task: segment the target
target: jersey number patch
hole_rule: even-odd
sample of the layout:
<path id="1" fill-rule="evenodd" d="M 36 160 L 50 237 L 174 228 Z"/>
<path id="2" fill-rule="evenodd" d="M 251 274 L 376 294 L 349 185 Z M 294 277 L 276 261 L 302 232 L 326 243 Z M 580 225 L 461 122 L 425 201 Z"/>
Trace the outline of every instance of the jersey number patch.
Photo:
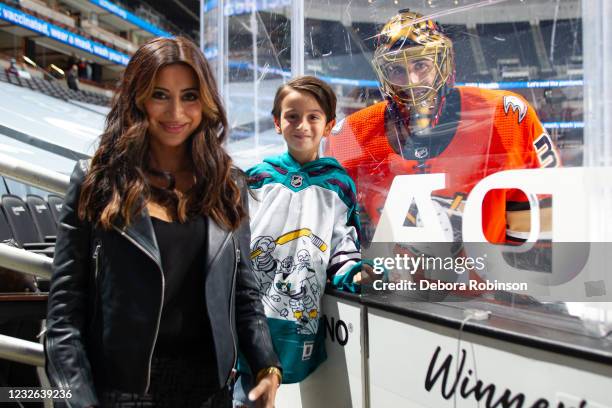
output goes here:
<path id="1" fill-rule="evenodd" d="M 544 133 L 534 141 L 534 144 L 541 166 L 546 168 L 557 167 L 559 162 L 557 155 L 553 147 L 551 139 L 547 133 Z"/>

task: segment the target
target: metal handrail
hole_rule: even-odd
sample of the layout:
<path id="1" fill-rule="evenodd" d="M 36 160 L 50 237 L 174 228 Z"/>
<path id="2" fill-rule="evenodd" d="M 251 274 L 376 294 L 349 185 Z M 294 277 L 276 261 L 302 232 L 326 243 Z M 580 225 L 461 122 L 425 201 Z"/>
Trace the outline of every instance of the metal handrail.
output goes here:
<path id="1" fill-rule="evenodd" d="M 0 243 L 0 266 L 8 269 L 46 279 L 50 279 L 52 272 L 52 258 L 8 245 Z"/>
<path id="2" fill-rule="evenodd" d="M 48 257 L 30 252 L 19 248 L 4 244 L 0 244 L 0 266 L 20 272 L 48 279 L 51 277 L 51 271 L 52 259 Z M 4 335 L 0 335 L 0 359 L 3 359 L 34 366 L 44 366 L 45 360 L 42 344 Z"/>
<path id="3" fill-rule="evenodd" d="M 0 335 L 0 359 L 3 359 L 25 364 L 34 366 L 43 367 L 45 363 L 44 353 L 42 344 L 24 340 L 4 335 Z"/>
<path id="4" fill-rule="evenodd" d="M 69 176 L 48 170 L 40 166 L 33 165 L 29 163 L 9 156 L 5 154 L 0 153 L 0 174 L 4 175 L 27 184 L 63 195 L 66 191 L 69 184 Z M 52 260 L 51 258 L 7 245 L 0 243 L 0 266 L 13 270 L 43 278 L 50 280 Z"/>
<path id="5" fill-rule="evenodd" d="M 70 176 L 51 171 L 43 167 L 31 164 L 25 161 L 14 158 L 5 154 L 0 153 L 0 174 L 1 174 L 16 180 L 45 190 L 64 195 L 69 184 Z"/>
<path id="6" fill-rule="evenodd" d="M 4 175 L 13 179 L 45 190 L 64 195 L 69 183 L 69 176 L 58 173 L 0 153 L 0 174 Z M 52 262 L 51 258 L 5 244 L 0 244 L 0 266 L 19 272 L 43 278 L 50 279 L 51 275 Z M 46 363 L 42 344 L 0 334 L 0 359 L 8 360 L 29 365 L 42 367 Z"/>

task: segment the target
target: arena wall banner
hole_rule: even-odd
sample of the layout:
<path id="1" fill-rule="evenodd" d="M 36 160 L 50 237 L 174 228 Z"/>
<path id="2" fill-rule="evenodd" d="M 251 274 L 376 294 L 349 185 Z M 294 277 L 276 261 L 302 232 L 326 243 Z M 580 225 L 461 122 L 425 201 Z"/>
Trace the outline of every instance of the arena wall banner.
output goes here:
<path id="1" fill-rule="evenodd" d="M 98 43 L 49 23 L 33 16 L 0 3 L 0 18 L 9 22 L 41 34 L 57 41 L 82 50 L 111 61 L 126 66 L 129 60 L 129 56 Z"/>
<path id="2" fill-rule="evenodd" d="M 107 0 L 90 0 L 90 3 L 94 4 L 99 7 L 110 12 L 127 21 L 157 36 L 170 37 L 172 34 L 139 17 L 117 5 Z"/>
<path id="3" fill-rule="evenodd" d="M 609 391 L 612 367 L 579 359 L 472 334 L 430 323 L 368 308 L 370 385 L 370 407 L 379 407 L 444 408 L 448 407 L 561 408 L 596 408 L 612 407 L 612 395 Z"/>
<path id="4" fill-rule="evenodd" d="M 239 15 L 247 13 L 251 13 L 254 9 L 258 11 L 263 11 L 273 9 L 278 9 L 283 7 L 287 7 L 291 5 L 291 0 L 255 0 L 251 1 L 237 1 L 227 2 L 224 6 L 224 15 L 226 16 Z M 208 10 L 217 5 L 216 0 L 210 5 L 208 6 Z"/>

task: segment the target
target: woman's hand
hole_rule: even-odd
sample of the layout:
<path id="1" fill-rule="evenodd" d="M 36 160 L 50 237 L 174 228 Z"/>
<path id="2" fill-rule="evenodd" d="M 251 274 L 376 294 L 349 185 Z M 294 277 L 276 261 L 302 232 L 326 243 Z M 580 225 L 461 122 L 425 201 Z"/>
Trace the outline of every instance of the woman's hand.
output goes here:
<path id="1" fill-rule="evenodd" d="M 252 401 L 256 401 L 256 406 L 259 408 L 273 408 L 276 394 L 279 386 L 279 376 L 273 373 L 269 373 L 261 378 L 255 387 L 249 392 L 248 398 Z"/>

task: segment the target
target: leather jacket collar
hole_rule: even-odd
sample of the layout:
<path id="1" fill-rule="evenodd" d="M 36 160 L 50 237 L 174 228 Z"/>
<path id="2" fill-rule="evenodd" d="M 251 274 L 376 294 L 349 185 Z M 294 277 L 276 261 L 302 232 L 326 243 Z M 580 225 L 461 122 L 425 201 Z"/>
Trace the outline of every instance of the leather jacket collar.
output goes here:
<path id="1" fill-rule="evenodd" d="M 161 257 L 150 215 L 145 207 L 140 216 L 135 217 L 130 225 L 121 228 L 114 224 L 113 228 L 138 247 L 148 256 L 161 268 Z M 215 260 L 220 251 L 231 237 L 231 233 L 227 230 L 219 225 L 209 217 L 206 217 L 207 229 L 207 267 L 209 268 Z"/>

